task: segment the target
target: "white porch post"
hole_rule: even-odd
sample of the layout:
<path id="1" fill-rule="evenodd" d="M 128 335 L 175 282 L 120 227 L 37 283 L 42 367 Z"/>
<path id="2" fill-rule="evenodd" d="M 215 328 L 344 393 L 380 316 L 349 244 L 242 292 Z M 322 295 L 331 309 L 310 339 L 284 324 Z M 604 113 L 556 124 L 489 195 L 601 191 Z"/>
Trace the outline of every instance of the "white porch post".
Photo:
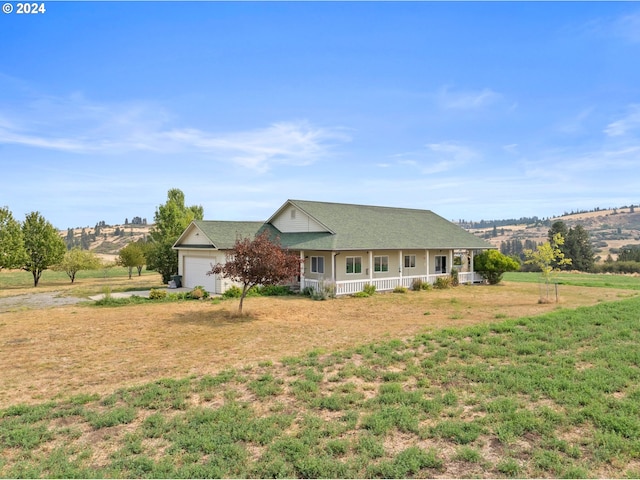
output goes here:
<path id="1" fill-rule="evenodd" d="M 332 251 L 331 256 L 331 260 L 332 258 L 331 265 L 331 278 L 333 282 L 337 282 L 336 275 L 336 259 L 337 253 Z"/>
<path id="2" fill-rule="evenodd" d="M 305 287 L 304 282 L 305 284 L 305 279 L 304 275 L 305 275 L 304 251 L 302 249 L 300 252 L 300 291 L 304 290 Z"/>
<path id="3" fill-rule="evenodd" d="M 471 273 L 471 282 L 472 284 L 475 280 L 474 264 L 475 250 L 470 250 L 470 264 L 469 269 Z"/>
<path id="4" fill-rule="evenodd" d="M 403 251 L 401 250 L 399 250 L 399 269 L 400 285 L 402 285 L 403 269 Z"/>
<path id="5" fill-rule="evenodd" d="M 429 268 L 430 262 L 429 251 L 428 249 L 425 251 L 426 255 L 426 273 L 428 279 L 429 273 Z"/>
<path id="6" fill-rule="evenodd" d="M 368 253 L 368 259 L 369 269 L 368 267 L 369 273 L 369 279 L 371 283 L 373 280 L 373 269 L 374 271 L 373 264 L 373 252 L 371 249 Z"/>
<path id="7" fill-rule="evenodd" d="M 449 251 L 449 272 L 450 274 L 453 270 L 454 265 L 453 262 L 454 253 L 453 249 Z"/>

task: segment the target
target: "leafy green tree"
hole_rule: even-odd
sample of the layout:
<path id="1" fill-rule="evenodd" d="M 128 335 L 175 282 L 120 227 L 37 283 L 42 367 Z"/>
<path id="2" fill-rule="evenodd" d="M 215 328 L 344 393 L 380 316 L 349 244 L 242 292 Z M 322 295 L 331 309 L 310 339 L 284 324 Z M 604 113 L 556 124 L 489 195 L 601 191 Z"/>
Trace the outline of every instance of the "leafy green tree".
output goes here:
<path id="1" fill-rule="evenodd" d="M 66 252 L 61 262 L 52 266 L 52 269 L 56 271 L 64 271 L 69 277 L 72 283 L 74 283 L 77 272 L 84 270 L 96 270 L 102 268 L 102 261 L 93 251 L 85 250 L 76 247 Z"/>
<path id="2" fill-rule="evenodd" d="M 171 280 L 171 276 L 178 273 L 178 258 L 177 253 L 172 247 L 182 233 L 193 220 L 203 220 L 203 206 L 185 206 L 184 193 L 178 189 L 172 189 L 168 191 L 167 202 L 157 208 L 154 217 L 155 224 L 150 233 L 150 244 L 146 260 L 148 269 L 158 271 L 162 276 L 163 282 L 167 283 Z"/>
<path id="3" fill-rule="evenodd" d="M 13 216 L 8 207 L 0 208 L 0 271 L 4 268 L 10 269 L 23 267 L 26 257 L 26 253 L 24 247 L 23 235 L 20 224 Z"/>
<path id="4" fill-rule="evenodd" d="M 23 269 L 32 273 L 34 281 L 34 288 L 38 285 L 42 272 L 51 266 L 60 263 L 63 259 L 66 248 L 65 242 L 53 225 L 46 220 L 38 211 L 28 213 L 22 226 L 22 230 L 26 254 L 26 259 L 23 265 Z"/>
<path id="5" fill-rule="evenodd" d="M 520 263 L 513 258 L 505 255 L 496 250 L 487 250 L 474 257 L 474 270 L 481 274 L 490 284 L 494 285 L 499 283 L 502 279 L 505 272 L 520 270 Z"/>
<path id="6" fill-rule="evenodd" d="M 555 233 L 551 240 L 538 246 L 535 251 L 531 250 L 525 250 L 525 255 L 527 259 L 525 263 L 534 265 L 540 270 L 542 278 L 546 287 L 546 298 L 540 301 L 548 304 L 549 298 L 549 287 L 554 275 L 562 265 L 570 264 L 572 260 L 566 258 L 560 248 L 564 243 L 564 237 L 559 233 Z"/>
<path id="7" fill-rule="evenodd" d="M 277 240 L 272 242 L 267 231 L 264 231 L 253 239 L 249 238 L 237 239 L 233 248 L 226 253 L 226 264 L 216 264 L 208 274 L 221 274 L 225 277 L 242 284 L 242 293 L 240 297 L 239 311 L 241 315 L 245 296 L 250 288 L 257 285 L 274 285 L 298 275 L 300 271 L 300 256 L 282 248 Z"/>
<path id="8" fill-rule="evenodd" d="M 134 267 L 138 269 L 138 275 L 141 276 L 141 270 L 145 263 L 145 254 L 143 246 L 137 242 L 132 242 L 120 250 L 116 263 L 121 266 L 128 267 L 129 279 L 132 279 L 132 271 Z"/>

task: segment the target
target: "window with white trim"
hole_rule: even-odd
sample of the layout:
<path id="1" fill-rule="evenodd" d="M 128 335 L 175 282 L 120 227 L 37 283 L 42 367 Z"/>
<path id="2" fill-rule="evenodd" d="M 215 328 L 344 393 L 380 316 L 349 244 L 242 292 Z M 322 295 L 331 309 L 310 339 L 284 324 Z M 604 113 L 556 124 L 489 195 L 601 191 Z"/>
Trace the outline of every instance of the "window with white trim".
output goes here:
<path id="1" fill-rule="evenodd" d="M 311 259 L 311 272 L 313 273 L 324 274 L 324 257 L 320 256 L 312 256 Z"/>
<path id="2" fill-rule="evenodd" d="M 375 256 L 374 259 L 374 272 L 388 272 L 389 270 L 389 257 L 387 256 Z"/>
<path id="3" fill-rule="evenodd" d="M 435 269 L 436 273 L 443 273 L 441 274 L 447 273 L 447 256 L 443 255 L 438 255 L 440 256 L 435 256 Z"/>
<path id="4" fill-rule="evenodd" d="M 416 266 L 416 255 L 405 255 L 404 258 L 404 268 L 415 268 Z"/>
<path id="5" fill-rule="evenodd" d="M 362 257 L 346 257 L 346 274 L 358 274 L 362 273 Z"/>

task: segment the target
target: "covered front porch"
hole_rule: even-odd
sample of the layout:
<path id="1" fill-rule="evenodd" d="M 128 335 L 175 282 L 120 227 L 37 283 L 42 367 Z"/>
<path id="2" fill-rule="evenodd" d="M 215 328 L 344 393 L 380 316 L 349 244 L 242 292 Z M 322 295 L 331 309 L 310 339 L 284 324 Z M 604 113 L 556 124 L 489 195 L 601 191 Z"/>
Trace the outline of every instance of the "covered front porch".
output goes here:
<path id="1" fill-rule="evenodd" d="M 440 277 L 450 277 L 452 270 L 456 270 L 459 284 L 482 283 L 484 280 L 481 275 L 473 271 L 473 258 L 477 251 L 468 249 L 455 249 L 424 250 L 411 249 L 407 250 L 352 251 L 342 252 L 300 251 L 301 267 L 299 289 L 311 288 L 317 292 L 330 291 L 337 296 L 353 294 L 364 290 L 366 285 L 374 285 L 377 291 L 391 291 L 398 287 L 411 288 L 417 282 L 433 284 Z"/>
<path id="2" fill-rule="evenodd" d="M 391 291 L 400 286 L 410 288 L 417 281 L 433 284 L 438 277 L 447 277 L 451 274 L 433 274 L 429 275 L 421 275 L 359 280 L 347 280 L 339 281 L 308 279 L 301 277 L 300 286 L 301 290 L 308 287 L 312 288 L 318 292 L 330 284 L 335 286 L 335 295 L 350 295 L 364 290 L 365 285 L 369 284 L 375 286 L 376 291 Z M 458 279 L 460 284 L 467 284 L 482 283 L 484 280 L 482 276 L 476 272 L 458 272 Z"/>

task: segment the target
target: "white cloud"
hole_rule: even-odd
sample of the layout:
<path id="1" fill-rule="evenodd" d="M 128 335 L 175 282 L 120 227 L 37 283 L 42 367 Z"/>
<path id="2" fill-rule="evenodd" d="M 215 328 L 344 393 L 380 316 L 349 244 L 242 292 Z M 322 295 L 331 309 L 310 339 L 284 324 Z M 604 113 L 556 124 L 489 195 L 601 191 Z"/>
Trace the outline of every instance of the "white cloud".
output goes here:
<path id="1" fill-rule="evenodd" d="M 215 160 L 231 161 L 248 168 L 263 172 L 276 164 L 295 165 L 306 165 L 329 153 L 333 146 L 351 140 L 342 129 L 315 126 L 306 121 L 275 122 L 263 128 L 226 132 L 213 132 L 191 127 L 176 127 L 170 114 L 159 106 L 138 102 L 108 105 L 89 101 L 80 94 L 74 94 L 64 98 L 40 97 L 18 112 L 0 111 L 0 144 L 12 144 L 27 147 L 77 153 L 110 154 L 140 151 L 150 151 L 158 154 L 187 152 L 202 154 Z"/>
<path id="2" fill-rule="evenodd" d="M 480 156 L 477 152 L 466 146 L 454 143 L 446 142 L 440 143 L 432 143 L 425 145 L 425 149 L 421 151 L 408 152 L 391 155 L 395 159 L 396 165 L 414 167 L 419 170 L 422 174 L 426 175 L 446 172 L 461 167 L 471 161 L 479 158 Z"/>
<path id="3" fill-rule="evenodd" d="M 593 111 L 593 108 L 585 108 L 572 117 L 565 120 L 556 127 L 559 132 L 566 134 L 576 134 L 581 133 L 585 131 L 585 123 L 587 122 Z"/>
<path id="4" fill-rule="evenodd" d="M 430 160 L 426 166 L 422 169 L 422 174 L 430 174 L 443 172 L 460 168 L 472 160 L 476 159 L 480 156 L 476 152 L 466 146 L 450 143 L 433 143 L 427 145 Z"/>
<path id="5" fill-rule="evenodd" d="M 476 109 L 488 106 L 501 98 L 501 95 L 490 89 L 486 88 L 480 91 L 452 91 L 448 86 L 444 86 L 437 94 L 437 101 L 442 108 L 463 110 Z"/>
<path id="6" fill-rule="evenodd" d="M 637 130 L 640 131 L 640 104 L 633 104 L 628 107 L 629 112 L 623 117 L 607 125 L 604 131 L 608 136 L 613 137 L 622 136 Z"/>
<path id="7" fill-rule="evenodd" d="M 328 154 L 334 142 L 346 142 L 350 138 L 339 129 L 329 129 L 311 126 L 306 120 L 301 122 L 285 122 L 275 123 L 265 128 L 238 132 L 212 133 L 196 129 L 177 129 L 157 134 L 158 144 L 166 144 L 168 148 L 188 149 L 230 160 L 236 163 L 255 170 L 264 171 L 277 164 L 292 165 L 307 165 Z"/>

